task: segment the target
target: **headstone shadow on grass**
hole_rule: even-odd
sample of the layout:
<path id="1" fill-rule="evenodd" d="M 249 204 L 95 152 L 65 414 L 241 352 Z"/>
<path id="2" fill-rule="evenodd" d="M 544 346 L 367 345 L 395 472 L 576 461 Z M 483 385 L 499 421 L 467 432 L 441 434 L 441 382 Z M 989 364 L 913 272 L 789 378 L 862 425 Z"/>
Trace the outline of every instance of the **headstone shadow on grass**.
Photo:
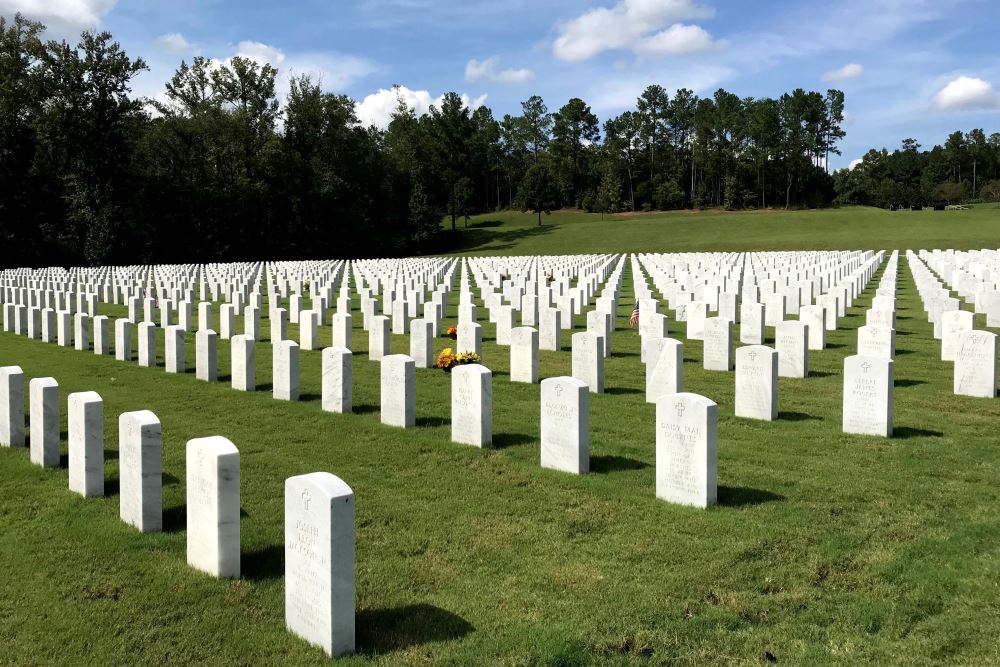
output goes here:
<path id="1" fill-rule="evenodd" d="M 717 490 L 718 494 L 718 505 L 724 507 L 739 507 L 764 504 L 771 502 L 785 501 L 785 496 L 764 490 L 745 487 L 719 485 Z"/>
<path id="2" fill-rule="evenodd" d="M 260 581 L 278 579 L 284 575 L 284 545 L 271 545 L 264 548 L 242 553 L 241 562 L 242 578 L 253 581 Z"/>
<path id="3" fill-rule="evenodd" d="M 538 437 L 530 435 L 517 433 L 495 433 L 493 436 L 492 448 L 498 449 L 533 443 L 538 441 Z"/>
<path id="4" fill-rule="evenodd" d="M 936 438 L 943 437 L 943 432 L 933 430 L 904 426 L 899 427 L 894 427 L 892 437 L 894 439 L 906 439 L 924 437 L 932 437 Z"/>
<path id="5" fill-rule="evenodd" d="M 626 457 L 614 455 L 604 455 L 602 456 L 592 456 L 590 460 L 590 472 L 595 473 L 604 473 L 633 470 L 639 470 L 651 467 L 650 464 L 634 459 Z"/>
<path id="6" fill-rule="evenodd" d="M 456 614 L 427 603 L 420 603 L 385 609 L 366 609 L 358 610 L 356 618 L 357 637 L 356 642 L 358 653 L 369 655 L 381 654 L 403 650 L 426 643 L 459 639 L 476 630 L 469 622 Z"/>

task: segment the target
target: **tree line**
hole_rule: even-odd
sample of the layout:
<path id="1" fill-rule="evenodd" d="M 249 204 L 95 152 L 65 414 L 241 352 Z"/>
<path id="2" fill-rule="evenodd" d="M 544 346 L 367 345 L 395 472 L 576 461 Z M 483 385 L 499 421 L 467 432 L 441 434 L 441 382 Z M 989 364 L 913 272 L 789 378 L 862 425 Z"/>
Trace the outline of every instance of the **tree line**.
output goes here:
<path id="1" fill-rule="evenodd" d="M 223 63 L 198 57 L 179 66 L 157 101 L 133 96 L 130 84 L 147 66 L 141 58 L 131 58 L 108 33 L 83 33 L 78 43 L 42 39 L 44 26 L 19 15 L 0 21 L 0 236 L 4 265 L 63 265 L 296 258 L 389 256 L 441 250 L 454 240 L 449 232 L 473 214 L 501 209 L 531 210 L 539 215 L 563 206 L 607 213 L 692 207 L 818 206 L 834 200 L 834 181 L 825 167 L 843 135 L 844 93 L 795 90 L 776 98 L 741 98 L 723 89 L 704 99 L 683 88 L 672 96 L 658 84 L 647 87 L 632 109 L 601 123 L 586 102 L 575 97 L 553 112 L 538 95 L 523 102 L 520 114 L 496 118 L 487 106 L 470 109 L 457 93 L 448 93 L 425 114 L 417 115 L 401 98 L 387 128 L 366 127 L 358 120 L 353 99 L 326 92 L 308 75 L 292 76 L 286 99 L 277 99 L 275 67 L 237 56 Z"/>
<path id="2" fill-rule="evenodd" d="M 980 128 L 967 132 L 955 131 L 949 135 L 943 145 L 935 145 L 931 150 L 921 150 L 920 144 L 912 138 L 904 139 L 901 147 L 890 153 L 886 148 L 869 150 L 854 168 L 838 170 L 834 175 L 838 203 L 868 205 L 894 209 L 984 201 L 1000 201 L 1000 131 L 988 135 Z"/>

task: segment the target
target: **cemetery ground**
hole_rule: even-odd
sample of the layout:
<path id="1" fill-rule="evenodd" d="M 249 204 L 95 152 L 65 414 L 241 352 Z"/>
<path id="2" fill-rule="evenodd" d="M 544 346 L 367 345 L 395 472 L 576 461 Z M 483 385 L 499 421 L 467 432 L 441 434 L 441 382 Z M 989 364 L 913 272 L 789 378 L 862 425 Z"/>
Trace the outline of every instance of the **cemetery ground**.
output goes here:
<path id="1" fill-rule="evenodd" d="M 320 410 L 320 352 L 301 351 L 301 401 L 288 403 L 270 398 L 271 346 L 257 346 L 257 392 L 246 394 L 229 388 L 229 345 L 218 345 L 220 383 L 196 380 L 194 335 L 185 336 L 186 374 L 163 373 L 163 330 L 157 345 L 162 365 L 155 369 L 0 333 L 0 359 L 23 367 L 26 377 L 54 376 L 64 398 L 72 391 L 97 390 L 104 399 L 107 497 L 84 500 L 66 489 L 66 471 L 34 467 L 23 449 L 0 449 L 0 663 L 327 664 L 328 657 L 285 630 L 283 586 L 283 483 L 288 476 L 330 470 L 351 485 L 357 498 L 357 655 L 336 660 L 340 664 L 721 664 L 994 663 L 998 661 L 1000 554 L 998 402 L 953 395 L 951 371 L 924 315 L 904 254 L 899 266 L 894 437 L 887 439 L 841 434 L 842 369 L 875 290 L 879 272 L 820 352 L 810 352 L 810 377 L 779 380 L 779 419 L 771 423 L 733 416 L 734 374 L 701 370 L 702 346 L 671 319 L 670 335 L 685 342 L 685 388 L 718 402 L 718 506 L 701 511 L 654 498 L 654 405 L 646 403 L 637 332 L 626 327 L 632 304 L 623 296 L 605 372 L 606 394 L 590 395 L 591 473 L 579 477 L 539 467 L 539 387 L 508 382 L 509 349 L 495 345 L 493 325 L 484 320 L 484 362 L 494 373 L 494 447 L 482 450 L 449 442 L 450 376 L 436 369 L 417 369 L 417 428 L 403 431 L 379 424 L 379 363 L 367 361 L 368 337 L 354 318 L 354 415 Z M 544 232 L 527 232 L 529 216 L 510 215 L 500 226 L 476 228 L 478 251 L 492 254 L 836 248 L 996 248 L 1000 211 L 892 213 L 852 210 L 789 215 L 789 229 L 780 228 L 783 214 L 643 216 L 598 224 L 556 214 L 545 219 Z M 242 579 L 214 579 L 187 566 L 185 555 L 184 445 L 191 438 L 218 434 L 241 449 Z M 163 423 L 164 534 L 141 534 L 118 520 L 117 414 L 152 409 Z M 570 374 L 569 333 L 563 333 L 563 352 L 539 352 L 541 378 Z M 408 336 L 392 336 L 392 352 L 408 353 Z M 102 304 L 101 313 L 121 318 L 126 308 Z M 443 323 L 457 322 L 457 300 L 452 300 Z M 623 295 L 631 294 L 631 274 L 626 270 Z M 329 325 L 319 328 L 325 346 L 331 337 Z M 455 344 L 440 337 L 434 352 Z"/>
<path id="2" fill-rule="evenodd" d="M 473 217 L 467 230 L 460 219 L 460 247 L 454 254 L 504 255 L 509 254 L 548 254 L 638 252 L 708 252 L 784 250 L 877 249 L 934 248 L 973 249 L 996 247 L 1000 234 L 1000 204 L 984 204 L 962 211 L 891 211 L 869 207 L 852 207 L 800 211 L 766 210 L 741 212 L 707 211 L 680 211 L 607 215 L 570 211 L 559 211 L 543 216 L 540 228 L 535 214 L 514 212 L 492 213 Z"/>

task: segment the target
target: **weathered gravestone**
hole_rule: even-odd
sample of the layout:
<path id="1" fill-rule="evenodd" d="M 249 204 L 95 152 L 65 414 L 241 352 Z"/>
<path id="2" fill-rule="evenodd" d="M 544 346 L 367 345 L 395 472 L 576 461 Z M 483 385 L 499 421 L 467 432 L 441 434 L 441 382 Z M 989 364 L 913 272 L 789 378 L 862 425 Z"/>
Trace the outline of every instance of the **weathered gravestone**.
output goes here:
<path id="1" fill-rule="evenodd" d="M 740 342 L 744 344 L 755 345 L 761 345 L 764 341 L 764 308 L 762 304 L 754 302 L 745 302 L 741 306 L 740 335 Z"/>
<path id="2" fill-rule="evenodd" d="M 0 446 L 11 447 L 24 447 L 25 443 L 24 412 L 24 375 L 22 369 L 18 366 L 5 366 L 0 368 Z"/>
<path id="3" fill-rule="evenodd" d="M 510 382 L 537 383 L 539 378 L 538 365 L 538 356 L 539 340 L 538 331 L 531 327 L 524 327 L 512 328 L 511 338 L 510 361 Z"/>
<path id="4" fill-rule="evenodd" d="M 340 413 L 348 413 L 352 411 L 353 374 L 352 365 L 353 356 L 350 350 L 342 347 L 332 347 L 322 350 L 322 409 L 329 412 Z"/>
<path id="5" fill-rule="evenodd" d="M 256 385 L 255 372 L 256 368 L 255 359 L 255 340 L 245 335 L 236 335 L 231 338 L 231 384 L 233 389 L 241 391 L 255 391 Z"/>
<path id="6" fill-rule="evenodd" d="M 826 346 L 826 330 L 824 314 L 824 310 L 822 306 L 812 305 L 800 307 L 799 317 L 799 321 L 808 327 L 808 350 L 823 350 Z"/>
<path id="7" fill-rule="evenodd" d="M 104 424 L 103 400 L 95 391 L 71 393 L 68 397 L 68 449 L 69 489 L 85 497 L 98 497 L 104 495 L 105 488 L 103 436 Z"/>
<path id="8" fill-rule="evenodd" d="M 272 368 L 273 397 L 278 400 L 295 401 L 299 399 L 299 345 L 292 340 L 283 340 L 272 344 L 273 363 Z"/>
<path id="9" fill-rule="evenodd" d="M 572 358 L 571 362 L 572 376 L 586 383 L 591 393 L 604 393 L 604 366 L 603 341 L 601 337 L 589 332 L 574 333 L 571 338 L 572 346 Z"/>
<path id="10" fill-rule="evenodd" d="M 482 326 L 477 323 L 467 323 L 459 326 L 458 329 L 457 348 L 455 352 L 462 353 L 472 352 L 482 357 Z"/>
<path id="11" fill-rule="evenodd" d="M 457 365 L 451 372 L 451 438 L 453 442 L 481 447 L 492 445 L 492 372 L 480 364 Z"/>
<path id="12" fill-rule="evenodd" d="M 733 349 L 732 322 L 722 317 L 711 317 L 704 320 L 702 329 L 703 349 L 703 366 L 704 370 L 723 371 L 729 371 L 733 369 Z"/>
<path id="13" fill-rule="evenodd" d="M 858 328 L 857 333 L 857 354 L 863 356 L 875 356 L 890 359 L 895 359 L 895 339 L 896 333 L 894 329 L 876 325 L 866 325 Z"/>
<path id="14" fill-rule="evenodd" d="M 997 335 L 991 332 L 972 330 L 960 334 L 954 369 L 953 392 L 958 395 L 991 398 L 996 397 L 997 361 Z"/>
<path id="15" fill-rule="evenodd" d="M 415 424 L 415 365 L 413 359 L 406 355 L 397 354 L 384 356 L 381 361 L 381 385 L 380 392 L 381 422 L 387 425 L 411 429 Z"/>
<path id="16" fill-rule="evenodd" d="M 894 362 L 887 358 L 855 355 L 844 359 L 844 381 L 842 430 L 846 433 L 888 437 L 892 435 L 893 405 Z"/>
<path id="17" fill-rule="evenodd" d="M 196 333 L 196 375 L 197 379 L 209 382 L 216 382 L 218 373 L 217 348 L 218 335 L 212 329 L 199 329 Z"/>
<path id="18" fill-rule="evenodd" d="M 661 395 L 679 393 L 683 391 L 683 345 L 680 341 L 669 338 L 657 338 L 646 341 L 646 402 L 654 403 Z"/>
<path id="19" fill-rule="evenodd" d="M 779 377 L 798 378 L 805 378 L 808 374 L 808 326 L 802 322 L 795 320 L 787 320 L 778 323 L 776 327 L 775 342 L 775 347 L 778 357 L 778 373 Z"/>
<path id="20" fill-rule="evenodd" d="M 285 534 L 284 545 L 286 626 L 290 632 L 321 648 L 330 656 L 340 656 L 355 651 L 355 499 L 352 489 L 339 478 L 324 471 L 288 478 L 285 483 Z"/>
<path id="21" fill-rule="evenodd" d="M 389 318 L 381 315 L 370 318 L 369 339 L 369 359 L 377 361 L 382 360 L 385 356 L 389 355 L 390 347 Z"/>
<path id="22" fill-rule="evenodd" d="M 185 372 L 184 339 L 184 332 L 178 325 L 171 325 L 164 330 L 165 342 L 165 369 L 167 373 L 182 374 Z"/>
<path id="23" fill-rule="evenodd" d="M 735 416 L 770 421 L 777 418 L 778 410 L 778 353 L 770 347 L 754 345 L 737 348 L 736 356 Z"/>
<path id="24" fill-rule="evenodd" d="M 158 532 L 162 530 L 162 436 L 160 420 L 149 410 L 122 413 L 119 418 L 120 516 L 122 521 L 144 532 Z"/>
<path id="25" fill-rule="evenodd" d="M 974 326 L 974 316 L 972 312 L 961 310 L 955 310 L 941 313 L 942 330 L 941 361 L 954 361 L 958 352 L 959 340 L 962 333 L 973 330 Z"/>
<path id="26" fill-rule="evenodd" d="M 572 377 L 555 377 L 543 380 L 541 384 L 541 466 L 576 474 L 589 472 L 589 389 L 587 383 Z"/>
<path id="27" fill-rule="evenodd" d="M 30 460 L 40 466 L 50 468 L 60 467 L 60 398 L 59 385 L 53 377 L 31 379 L 29 383 L 30 407 L 30 418 L 29 422 L 30 432 Z"/>
<path id="28" fill-rule="evenodd" d="M 353 348 L 352 337 L 353 318 L 351 314 L 345 312 L 334 314 L 332 318 L 332 347 L 338 347 L 350 350 Z"/>
<path id="29" fill-rule="evenodd" d="M 434 366 L 432 329 L 433 330 L 432 322 L 425 319 L 413 319 L 410 323 L 410 355 L 414 360 L 416 368 L 430 368 Z"/>
<path id="30" fill-rule="evenodd" d="M 240 454 L 234 444 L 221 435 L 189 440 L 186 447 L 186 493 L 187 561 L 190 566 L 214 576 L 234 579 L 240 577 Z"/>
<path id="31" fill-rule="evenodd" d="M 147 367 L 155 367 L 157 359 L 156 325 L 151 322 L 143 321 L 138 326 L 138 362 L 140 366 Z"/>
<path id="32" fill-rule="evenodd" d="M 108 316 L 100 315 L 92 318 L 93 330 L 93 349 L 95 354 L 100 355 L 110 355 L 110 347 Z"/>
<path id="33" fill-rule="evenodd" d="M 132 322 L 126 318 L 120 318 L 115 320 L 115 359 L 121 361 L 132 361 Z"/>
<path id="34" fill-rule="evenodd" d="M 691 393 L 664 394 L 656 400 L 656 497 L 674 503 L 704 508 L 717 503 L 717 404 L 705 397 Z"/>

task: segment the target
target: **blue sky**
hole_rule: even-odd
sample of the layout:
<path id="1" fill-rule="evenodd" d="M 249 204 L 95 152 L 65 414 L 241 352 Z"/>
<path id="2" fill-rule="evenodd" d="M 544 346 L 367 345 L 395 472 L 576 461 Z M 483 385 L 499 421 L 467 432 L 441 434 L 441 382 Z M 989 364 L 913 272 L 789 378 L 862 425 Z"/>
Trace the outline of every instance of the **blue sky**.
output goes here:
<path id="1" fill-rule="evenodd" d="M 644 86 L 656 82 L 671 91 L 684 86 L 708 96 L 720 86 L 744 96 L 776 96 L 795 87 L 824 91 L 831 86 L 845 90 L 848 116 L 842 157 L 832 159 L 832 167 L 845 166 L 872 147 L 896 148 L 904 137 L 913 137 L 926 147 L 943 142 L 948 131 L 977 127 L 1000 132 L 1000 3 L 996 0 L 817 0 L 812 2 L 713 0 L 454 0 L 287 0 L 283 2 L 217 0 L 0 0 L 0 15 L 20 11 L 49 25 L 51 37 L 71 36 L 83 29 L 109 29 L 131 55 L 141 55 L 151 67 L 136 83 L 135 93 L 155 97 L 181 61 L 197 54 L 221 60 L 240 54 L 277 65 L 283 83 L 290 71 L 321 76 L 326 89 L 356 98 L 363 121 L 383 124 L 395 103 L 394 84 L 419 113 L 447 90 L 462 93 L 471 105 L 487 103 L 496 117 L 520 111 L 520 101 L 538 93 L 553 111 L 574 96 L 582 97 L 603 120 L 633 106 Z"/>

